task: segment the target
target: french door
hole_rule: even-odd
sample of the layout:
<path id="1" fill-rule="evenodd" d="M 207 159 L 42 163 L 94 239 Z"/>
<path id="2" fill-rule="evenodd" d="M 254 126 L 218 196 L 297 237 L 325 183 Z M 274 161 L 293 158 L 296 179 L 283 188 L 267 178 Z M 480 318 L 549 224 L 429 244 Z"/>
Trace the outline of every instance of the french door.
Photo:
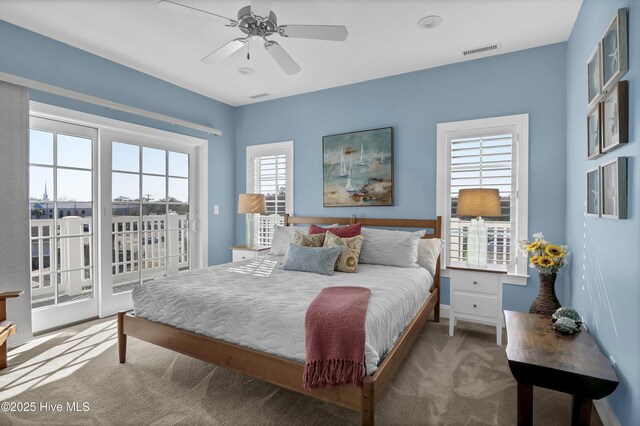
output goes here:
<path id="1" fill-rule="evenodd" d="M 96 201 L 97 185 L 95 171 L 97 160 L 96 149 L 97 129 L 31 116 L 29 151 L 29 179 L 31 266 L 32 319 L 34 331 L 52 328 L 94 316 L 98 314 L 98 301 L 96 291 Z"/>
<path id="2" fill-rule="evenodd" d="M 131 308 L 130 292 L 138 284 L 191 269 L 194 263 L 196 247 L 193 240 L 197 237 L 191 228 L 195 220 L 194 208 L 196 196 L 196 186 L 191 178 L 195 175 L 195 149 L 124 132 L 104 131 L 102 135 L 101 157 L 104 161 L 101 176 L 104 181 L 102 199 L 107 208 L 101 232 L 103 236 L 101 264 L 110 266 L 102 270 L 102 278 L 100 312 L 101 316 L 113 314 L 119 310 Z"/>
<path id="3" fill-rule="evenodd" d="M 198 146 L 173 139 L 169 132 L 130 130 L 126 127 L 81 125 L 41 116 L 32 116 L 30 122 L 29 161 L 29 179 L 32 309 L 33 328 L 36 332 L 98 316 L 102 317 L 132 308 L 131 291 L 138 284 L 201 266 L 204 262 L 198 249 L 199 237 L 196 231 L 198 198 Z"/>

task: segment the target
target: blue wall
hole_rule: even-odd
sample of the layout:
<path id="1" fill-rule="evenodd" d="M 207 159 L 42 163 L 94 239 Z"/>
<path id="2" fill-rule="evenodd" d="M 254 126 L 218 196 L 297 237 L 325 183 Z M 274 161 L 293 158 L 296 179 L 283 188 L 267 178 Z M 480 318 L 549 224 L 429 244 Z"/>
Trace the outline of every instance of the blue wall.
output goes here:
<path id="1" fill-rule="evenodd" d="M 638 48 L 640 44 L 640 5 L 637 0 L 585 0 L 568 43 L 567 52 L 567 152 L 571 153 L 567 158 L 567 241 L 574 253 L 570 271 L 571 300 L 590 326 L 590 330 L 606 354 L 611 354 L 617 362 L 616 371 L 620 380 L 619 387 L 609 400 L 622 425 L 640 425 L 640 336 L 638 329 L 640 322 L 640 261 L 640 217 L 640 204 L 637 162 L 640 146 L 636 131 L 640 121 L 640 112 L 637 107 L 637 101 L 640 97 L 640 69 L 638 61 Z M 629 144 L 596 160 L 586 161 L 586 129 L 585 118 L 588 111 L 586 100 L 586 63 L 618 7 L 629 7 L 629 72 L 622 78 L 629 81 Z M 619 156 L 629 156 L 628 178 L 629 220 L 611 220 L 585 216 L 586 169 Z"/>
<path id="2" fill-rule="evenodd" d="M 223 132 L 223 136 L 217 137 L 201 132 L 95 106 L 78 102 L 44 93 L 32 92 L 31 99 L 38 101 L 134 123 L 185 134 L 209 140 L 209 205 L 218 204 L 222 206 L 219 215 L 213 216 L 209 211 L 209 264 L 215 264 L 230 261 L 231 256 L 228 248 L 233 242 L 233 229 L 228 225 L 236 219 L 232 208 L 235 196 L 231 183 L 233 179 L 234 108 L 224 104 L 105 59 L 0 20 L 0 71 L 5 72 L 132 106 L 217 128 Z"/>
<path id="3" fill-rule="evenodd" d="M 401 218 L 431 218 L 436 216 L 436 123 L 523 113 L 530 113 L 530 175 L 529 230 L 543 231 L 548 238 L 559 243 L 564 242 L 565 198 L 564 182 L 566 118 L 565 59 L 567 45 L 563 43 L 461 63 L 236 108 L 236 192 L 245 192 L 245 146 L 294 139 L 295 164 L 294 209 L 295 215 L 348 216 L 356 212 L 359 216 Z M 322 208 L 322 136 L 326 135 L 386 126 L 394 126 L 395 176 L 394 207 Z M 506 309 L 527 310 L 537 291 L 536 278 L 532 277 L 527 287 L 508 285 L 504 287 L 504 305 Z M 244 242 L 245 226 L 244 220 L 236 220 L 236 242 Z M 449 303 L 448 281 L 443 281 L 443 303 Z"/>

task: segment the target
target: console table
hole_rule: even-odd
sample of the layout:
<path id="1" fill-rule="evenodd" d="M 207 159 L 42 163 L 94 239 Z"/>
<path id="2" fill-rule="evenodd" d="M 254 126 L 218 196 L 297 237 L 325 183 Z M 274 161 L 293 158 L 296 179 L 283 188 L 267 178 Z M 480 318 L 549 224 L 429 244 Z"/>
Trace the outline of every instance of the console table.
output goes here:
<path id="1" fill-rule="evenodd" d="M 510 369 L 517 382 L 517 413 L 518 425 L 533 425 L 533 386 L 539 386 L 573 395 L 572 416 L 572 425 L 589 425 L 593 399 L 600 399 L 612 393 L 618 385 L 618 379 L 609 362 L 603 355 L 594 340 L 584 329 L 572 335 L 560 333 L 553 329 L 550 317 L 518 312 L 504 311 L 508 343 L 506 349 L 506 353 Z"/>

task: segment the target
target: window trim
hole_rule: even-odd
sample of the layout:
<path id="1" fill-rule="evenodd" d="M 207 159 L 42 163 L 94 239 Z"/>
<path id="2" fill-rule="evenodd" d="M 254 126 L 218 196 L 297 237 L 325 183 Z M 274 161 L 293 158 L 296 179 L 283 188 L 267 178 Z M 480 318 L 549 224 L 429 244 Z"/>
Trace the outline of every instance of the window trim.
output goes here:
<path id="1" fill-rule="evenodd" d="M 443 238 L 447 241 L 450 218 L 450 189 L 449 177 L 450 171 L 450 147 L 451 135 L 455 133 L 455 137 L 462 137 L 466 134 L 475 135 L 483 135 L 491 129 L 503 127 L 515 128 L 516 137 L 512 147 L 512 158 L 516 167 L 515 180 L 513 184 L 517 200 L 516 213 L 516 227 L 512 240 L 512 251 L 515 262 L 509 269 L 508 273 L 501 280 L 506 283 L 521 285 L 526 285 L 527 276 L 527 259 L 518 253 L 516 244 L 519 239 L 526 239 L 528 235 L 528 177 L 529 113 L 505 116 L 441 123 L 437 123 L 437 154 L 436 211 L 443 221 Z M 442 270 L 443 276 L 449 276 L 449 271 L 446 267 L 448 260 L 448 243 L 443 254 Z"/>
<path id="2" fill-rule="evenodd" d="M 246 192 L 251 194 L 255 190 L 253 186 L 254 180 L 254 172 L 253 161 L 254 157 L 259 156 L 275 155 L 284 154 L 287 158 L 285 176 L 286 187 L 285 194 L 285 212 L 293 216 L 294 196 L 294 181 L 293 177 L 294 163 L 294 140 L 246 146 Z"/>

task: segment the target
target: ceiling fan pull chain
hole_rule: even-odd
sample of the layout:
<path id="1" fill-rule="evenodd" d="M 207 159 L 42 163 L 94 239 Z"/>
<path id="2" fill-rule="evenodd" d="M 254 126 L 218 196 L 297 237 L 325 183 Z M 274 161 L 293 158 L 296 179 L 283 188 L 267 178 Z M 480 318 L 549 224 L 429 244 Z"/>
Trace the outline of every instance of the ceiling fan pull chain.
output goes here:
<path id="1" fill-rule="evenodd" d="M 247 44 L 246 42 L 247 48 L 247 54 L 246 56 L 247 60 L 250 60 L 250 41 L 248 37 L 247 39 Z"/>

